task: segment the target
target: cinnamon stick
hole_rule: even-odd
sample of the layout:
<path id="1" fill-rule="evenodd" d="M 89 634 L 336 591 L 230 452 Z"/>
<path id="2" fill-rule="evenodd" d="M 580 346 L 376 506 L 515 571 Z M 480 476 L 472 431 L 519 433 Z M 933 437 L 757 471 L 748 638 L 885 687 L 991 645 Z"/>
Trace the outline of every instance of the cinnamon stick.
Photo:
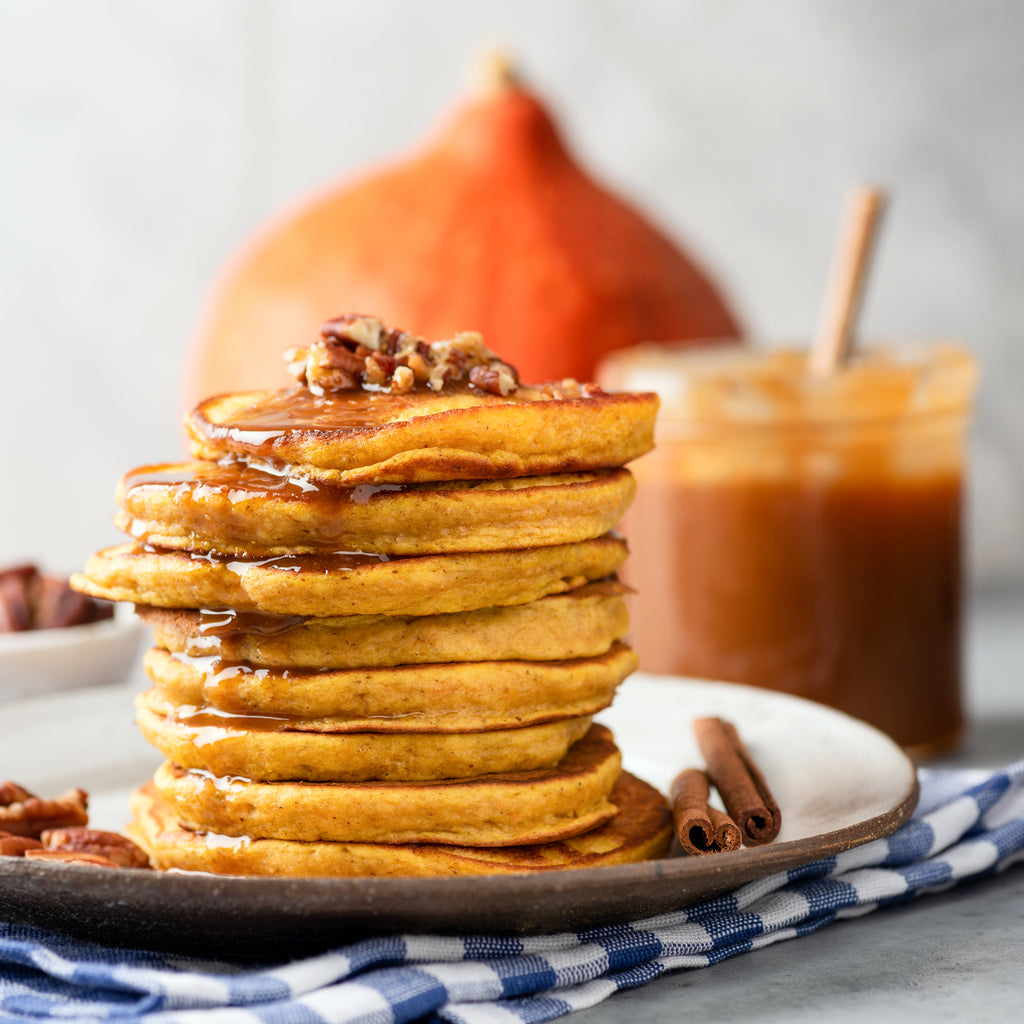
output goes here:
<path id="1" fill-rule="evenodd" d="M 702 855 L 739 849 L 741 845 L 741 833 L 734 821 L 722 811 L 709 805 L 710 784 L 705 772 L 696 768 L 689 768 L 679 774 L 673 782 L 670 791 L 676 833 L 684 850 L 691 855 Z"/>
<path id="2" fill-rule="evenodd" d="M 781 824 L 780 810 L 763 777 L 732 724 L 719 718 L 702 718 L 694 721 L 693 728 L 707 767 L 707 774 L 719 793 L 727 812 L 739 827 L 745 844 L 751 846 L 767 843 L 777 837 Z"/>

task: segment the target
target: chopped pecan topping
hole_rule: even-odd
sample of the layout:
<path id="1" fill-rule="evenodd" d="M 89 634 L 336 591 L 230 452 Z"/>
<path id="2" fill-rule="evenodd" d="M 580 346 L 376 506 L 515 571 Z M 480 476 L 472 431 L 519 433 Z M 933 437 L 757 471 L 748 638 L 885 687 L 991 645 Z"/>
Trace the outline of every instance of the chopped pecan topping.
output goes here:
<path id="1" fill-rule="evenodd" d="M 81 827 L 65 827 L 45 830 L 41 837 L 42 846 L 48 850 L 66 853 L 83 853 L 101 856 L 121 867 L 149 868 L 149 859 L 143 850 L 125 836 L 117 833 Z"/>
<path id="2" fill-rule="evenodd" d="M 397 366 L 392 376 L 391 390 L 396 393 L 407 393 L 413 389 L 415 382 L 414 372 L 407 365 Z"/>
<path id="3" fill-rule="evenodd" d="M 499 364 L 495 367 L 480 365 L 474 366 L 469 373 L 469 379 L 472 384 L 479 389 L 494 394 L 506 395 L 515 387 L 515 383 L 508 373 L 505 365 Z"/>
<path id="4" fill-rule="evenodd" d="M 0 829 L 14 835 L 38 838 L 43 831 L 57 827 L 86 825 L 88 821 L 87 806 L 88 794 L 80 789 L 71 789 L 54 799 L 40 799 L 12 781 L 0 784 Z"/>
<path id="5" fill-rule="evenodd" d="M 377 318 L 359 315 L 346 315 L 326 322 L 320 329 L 321 337 L 308 347 L 292 349 L 285 354 L 290 371 L 300 384 L 319 395 L 361 388 L 392 393 L 406 393 L 421 384 L 439 393 L 446 385 L 466 381 L 472 386 L 494 394 L 509 395 L 519 386 L 515 369 L 501 361 L 485 346 L 482 336 L 475 332 L 463 332 L 448 340 L 429 342 L 400 330 L 385 328 Z"/>
<path id="6" fill-rule="evenodd" d="M 395 332 L 386 332 L 378 318 L 352 314 L 335 318 L 324 323 L 320 329 L 321 336 L 326 339 L 345 342 L 349 341 L 362 346 L 371 351 L 381 351 L 382 343 L 387 344 L 386 334 Z"/>
<path id="7" fill-rule="evenodd" d="M 397 364 L 392 357 L 375 353 L 365 357 L 363 367 L 366 382 L 376 386 L 385 386 L 391 374 L 393 374 Z"/>
<path id="8" fill-rule="evenodd" d="M 573 378 L 565 378 L 560 382 L 549 382 L 544 384 L 541 389 L 544 396 L 550 398 L 587 398 L 601 396 L 607 394 L 597 383 L 581 383 Z"/>

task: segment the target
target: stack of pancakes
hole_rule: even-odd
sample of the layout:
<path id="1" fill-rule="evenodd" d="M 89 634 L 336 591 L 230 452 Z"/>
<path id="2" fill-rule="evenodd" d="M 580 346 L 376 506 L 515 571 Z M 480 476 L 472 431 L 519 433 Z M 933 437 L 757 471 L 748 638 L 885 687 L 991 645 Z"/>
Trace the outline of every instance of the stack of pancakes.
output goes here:
<path id="1" fill-rule="evenodd" d="M 469 386 L 317 395 L 305 387 L 220 396 L 201 403 L 186 420 L 194 462 L 137 469 L 120 482 L 118 524 L 134 541 L 95 554 L 73 585 L 96 597 L 132 601 L 155 634 L 145 665 L 154 686 L 138 699 L 138 725 L 167 760 L 135 797 L 132 833 L 158 867 L 240 874 L 337 875 L 426 875 L 506 872 L 618 863 L 658 855 L 668 844 L 672 823 L 662 795 L 624 771 L 610 732 L 592 721 L 637 662 L 623 640 L 628 624 L 616 571 L 628 552 L 613 530 L 632 498 L 634 483 L 624 464 L 650 447 L 656 401 L 653 395 L 614 395 L 570 385 L 494 393 Z"/>

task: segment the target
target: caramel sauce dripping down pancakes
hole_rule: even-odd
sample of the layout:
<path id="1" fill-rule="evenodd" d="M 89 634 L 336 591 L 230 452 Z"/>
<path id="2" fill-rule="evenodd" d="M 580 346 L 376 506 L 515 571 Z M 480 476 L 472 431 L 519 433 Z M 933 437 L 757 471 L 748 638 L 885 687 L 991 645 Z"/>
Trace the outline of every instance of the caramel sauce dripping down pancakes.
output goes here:
<path id="1" fill-rule="evenodd" d="M 627 862 L 661 854 L 670 842 L 671 816 L 664 797 L 626 772 L 610 731 L 591 722 L 636 666 L 617 571 L 628 552 L 614 531 L 634 494 L 634 480 L 624 464 L 651 448 L 657 399 L 649 394 L 611 395 L 573 381 L 527 387 L 473 334 L 428 344 L 361 316 L 325 323 L 319 342 L 289 355 L 299 383 L 290 389 L 222 395 L 201 403 L 185 420 L 193 461 L 148 465 L 125 474 L 117 491 L 117 524 L 131 541 L 95 554 L 72 583 L 83 594 L 133 603 L 155 638 L 144 664 L 154 686 L 137 698 L 137 724 L 167 760 L 134 797 L 132 835 L 159 868 L 256 875 L 441 875 L 536 871 Z"/>

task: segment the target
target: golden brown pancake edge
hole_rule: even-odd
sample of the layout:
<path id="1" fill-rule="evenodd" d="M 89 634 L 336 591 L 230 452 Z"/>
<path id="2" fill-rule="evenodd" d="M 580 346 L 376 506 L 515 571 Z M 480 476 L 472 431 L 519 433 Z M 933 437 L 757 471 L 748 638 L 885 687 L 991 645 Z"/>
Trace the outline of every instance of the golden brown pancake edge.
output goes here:
<path id="1" fill-rule="evenodd" d="M 247 840 L 185 829 L 149 782 L 131 798 L 134 822 L 129 831 L 160 868 L 223 874 L 295 877 L 335 876 L 418 877 L 522 873 L 603 867 L 655 858 L 664 854 L 672 837 L 672 819 L 664 797 L 649 785 L 623 771 L 610 797 L 620 811 L 607 823 L 575 838 L 540 845 L 486 848 L 433 844 L 402 844 L 315 842 L 266 839 Z"/>
<path id="2" fill-rule="evenodd" d="M 403 556 L 507 549 L 510 537 L 524 535 L 537 547 L 569 543 L 599 537 L 617 525 L 633 497 L 636 485 L 627 469 L 486 481 L 454 481 L 341 488 L 299 482 L 240 465 L 193 462 L 139 467 L 122 476 L 116 496 L 120 507 L 114 524 L 134 540 L 157 547 L 251 558 L 347 549 Z"/>
<path id="3" fill-rule="evenodd" d="M 330 429 L 331 399 L 320 399 L 321 415 L 307 425 L 260 426 L 260 406 L 270 409 L 287 393 L 262 391 L 217 396 L 199 404 L 186 420 L 193 456 L 215 460 L 229 454 L 257 464 L 266 460 L 291 466 L 298 475 L 342 485 L 374 483 L 532 476 L 622 466 L 653 448 L 653 427 L 659 399 L 652 393 L 602 394 L 586 398 L 540 400 L 502 399 L 487 395 L 422 395 L 412 404 L 407 396 L 346 394 L 337 403 L 392 404 L 395 414 L 375 413 L 375 423 Z"/>
<path id="4" fill-rule="evenodd" d="M 616 808 L 607 799 L 621 770 L 621 756 L 608 729 L 594 724 L 554 767 L 521 772 L 484 775 L 467 779 L 424 782 L 360 782 L 356 783 L 258 782 L 177 768 L 165 761 L 153 779 L 162 797 L 173 805 L 183 824 L 190 828 L 260 838 L 396 843 L 431 842 L 452 845 L 487 846 L 527 845 L 577 836 L 609 820 Z"/>
<path id="5" fill-rule="evenodd" d="M 336 569 L 335 563 L 356 559 L 348 553 L 328 556 L 291 556 L 262 560 L 216 559 L 128 543 L 99 551 L 88 559 L 84 572 L 72 576 L 72 587 L 93 597 L 166 607 L 220 608 L 288 614 L 330 616 L 354 614 L 429 615 L 528 602 L 612 575 L 628 554 L 624 541 L 610 534 L 592 540 L 538 548 L 397 558 L 361 556 L 351 568 Z"/>
<path id="6" fill-rule="evenodd" d="M 599 657 L 626 634 L 630 625 L 623 597 L 629 590 L 615 580 L 602 580 L 522 604 L 424 616 L 355 615 L 336 617 L 283 616 L 136 605 L 136 613 L 153 628 L 155 643 L 171 651 L 250 664 L 257 667 L 291 666 L 297 669 L 353 669 L 456 662 L 465 663 L 513 660 L 544 661 Z"/>
<path id="7" fill-rule="evenodd" d="M 247 665 L 225 663 L 215 658 L 193 658 L 154 647 L 144 654 L 144 667 L 160 693 L 170 703 L 241 715 L 290 716 L 314 720 L 316 727 L 336 731 L 461 732 L 515 727 L 597 712 L 610 704 L 617 686 L 637 667 L 637 657 L 629 647 L 617 643 L 600 657 L 539 662 L 519 661 L 449 663 L 315 672 L 268 668 L 259 670 Z"/>
<path id="8" fill-rule="evenodd" d="M 591 719 L 586 716 L 509 729 L 462 733 L 382 732 L 334 732 L 307 728 L 304 720 L 267 718 L 258 716 L 223 716 L 188 708 L 176 710 L 151 689 L 136 698 L 136 723 L 145 738 L 176 766 L 260 782 L 346 782 L 387 781 L 410 782 L 473 778 L 488 774 L 518 772 L 550 767 L 562 760 L 570 746 L 586 733 Z"/>

